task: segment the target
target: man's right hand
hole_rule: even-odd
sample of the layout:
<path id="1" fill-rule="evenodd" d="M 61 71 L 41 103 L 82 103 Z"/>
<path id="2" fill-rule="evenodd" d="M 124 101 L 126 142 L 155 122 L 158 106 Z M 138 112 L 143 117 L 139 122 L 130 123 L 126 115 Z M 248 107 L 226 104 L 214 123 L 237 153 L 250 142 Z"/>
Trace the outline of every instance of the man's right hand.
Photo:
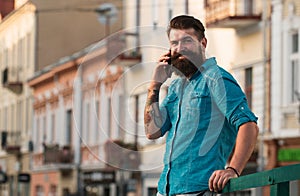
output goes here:
<path id="1" fill-rule="evenodd" d="M 170 52 L 169 52 L 160 57 L 158 63 L 154 69 L 152 77 L 152 82 L 149 87 L 149 89 L 159 89 L 159 88 L 167 79 L 171 77 L 172 73 L 171 65 L 168 64 L 168 60 L 170 59 Z"/>

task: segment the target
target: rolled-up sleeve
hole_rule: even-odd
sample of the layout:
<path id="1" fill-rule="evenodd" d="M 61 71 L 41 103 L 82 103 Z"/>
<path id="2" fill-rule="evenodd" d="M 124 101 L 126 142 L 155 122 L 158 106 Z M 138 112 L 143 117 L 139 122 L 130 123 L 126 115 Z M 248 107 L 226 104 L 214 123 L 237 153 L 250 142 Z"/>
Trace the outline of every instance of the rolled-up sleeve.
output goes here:
<path id="1" fill-rule="evenodd" d="M 246 97 L 244 93 L 234 78 L 230 75 L 226 73 L 222 73 L 217 75 L 222 77 L 216 77 L 208 82 L 214 100 L 221 112 L 222 112 L 229 122 L 235 129 L 237 132 L 241 125 L 247 122 L 257 122 L 257 118 L 258 119 L 250 109 L 248 105 Z"/>
<path id="2" fill-rule="evenodd" d="M 248 122 L 254 122 L 256 123 L 258 118 L 255 116 L 253 112 L 252 113 L 246 101 L 242 101 L 236 108 L 233 112 L 229 120 L 232 125 L 238 130 L 241 125 Z"/>

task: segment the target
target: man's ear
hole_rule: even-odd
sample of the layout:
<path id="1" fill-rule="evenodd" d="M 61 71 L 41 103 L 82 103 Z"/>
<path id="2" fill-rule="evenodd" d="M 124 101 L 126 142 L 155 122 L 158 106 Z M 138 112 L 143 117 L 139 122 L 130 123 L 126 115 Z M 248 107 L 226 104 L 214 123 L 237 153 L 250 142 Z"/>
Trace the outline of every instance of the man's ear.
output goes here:
<path id="1" fill-rule="evenodd" d="M 203 39 L 202 37 L 201 44 L 204 48 L 206 48 L 207 44 L 207 40 L 205 36 Z"/>

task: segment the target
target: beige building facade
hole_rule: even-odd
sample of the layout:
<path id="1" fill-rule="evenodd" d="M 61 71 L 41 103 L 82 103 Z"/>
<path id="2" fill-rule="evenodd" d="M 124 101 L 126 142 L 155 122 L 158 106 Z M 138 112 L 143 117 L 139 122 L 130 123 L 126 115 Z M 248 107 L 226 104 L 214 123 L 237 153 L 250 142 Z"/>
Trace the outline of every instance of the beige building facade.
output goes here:
<path id="1" fill-rule="evenodd" d="M 112 16 L 106 12 L 108 10 L 106 5 L 101 1 L 95 1 L 87 3 L 83 1 L 39 1 L 17 0 L 9 1 L 1 0 L 0 3 L 0 70 L 1 74 L 0 97 L 1 102 L 0 107 L 0 121 L 1 141 L 0 164 L 2 172 L 5 174 L 6 178 L 0 185 L 0 195 L 30 195 L 30 183 L 32 182 L 31 173 L 33 161 L 31 152 L 34 150 L 40 150 L 39 144 L 33 142 L 33 135 L 35 128 L 33 113 L 33 104 L 34 98 L 32 93 L 32 89 L 28 87 L 27 80 L 33 77 L 35 72 L 41 70 L 48 65 L 57 61 L 58 59 L 76 52 L 101 39 L 109 33 L 120 29 L 122 22 L 122 5 L 120 1 L 111 2 L 108 7 L 112 7 L 116 9 Z M 47 125 L 49 130 L 52 127 Z"/>
<path id="2" fill-rule="evenodd" d="M 32 119 L 32 90 L 26 85 L 27 77 L 33 75 L 34 71 L 34 55 L 35 19 L 34 14 L 35 8 L 31 3 L 26 3 L 22 5 L 20 1 L 16 1 L 12 8 L 18 8 L 1 19 L 0 26 L 0 68 L 1 72 L 0 97 L 1 102 L 0 107 L 0 119 L 1 141 L 0 161 L 1 169 L 7 177 L 7 181 L 1 183 L 0 195 L 8 194 L 15 195 L 29 195 L 31 147 L 30 138 L 31 131 L 33 130 Z"/>

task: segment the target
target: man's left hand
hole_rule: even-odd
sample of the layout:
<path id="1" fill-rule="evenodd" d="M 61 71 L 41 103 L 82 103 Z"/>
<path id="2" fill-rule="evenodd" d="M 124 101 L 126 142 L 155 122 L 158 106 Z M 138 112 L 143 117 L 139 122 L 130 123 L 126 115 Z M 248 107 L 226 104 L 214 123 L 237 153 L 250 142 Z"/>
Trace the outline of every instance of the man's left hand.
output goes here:
<path id="1" fill-rule="evenodd" d="M 224 188 L 226 184 L 229 180 L 229 179 L 238 177 L 236 173 L 232 170 L 231 169 L 228 169 L 224 170 L 218 170 L 214 171 L 209 179 L 209 187 L 210 191 L 215 192 L 219 192 Z"/>

